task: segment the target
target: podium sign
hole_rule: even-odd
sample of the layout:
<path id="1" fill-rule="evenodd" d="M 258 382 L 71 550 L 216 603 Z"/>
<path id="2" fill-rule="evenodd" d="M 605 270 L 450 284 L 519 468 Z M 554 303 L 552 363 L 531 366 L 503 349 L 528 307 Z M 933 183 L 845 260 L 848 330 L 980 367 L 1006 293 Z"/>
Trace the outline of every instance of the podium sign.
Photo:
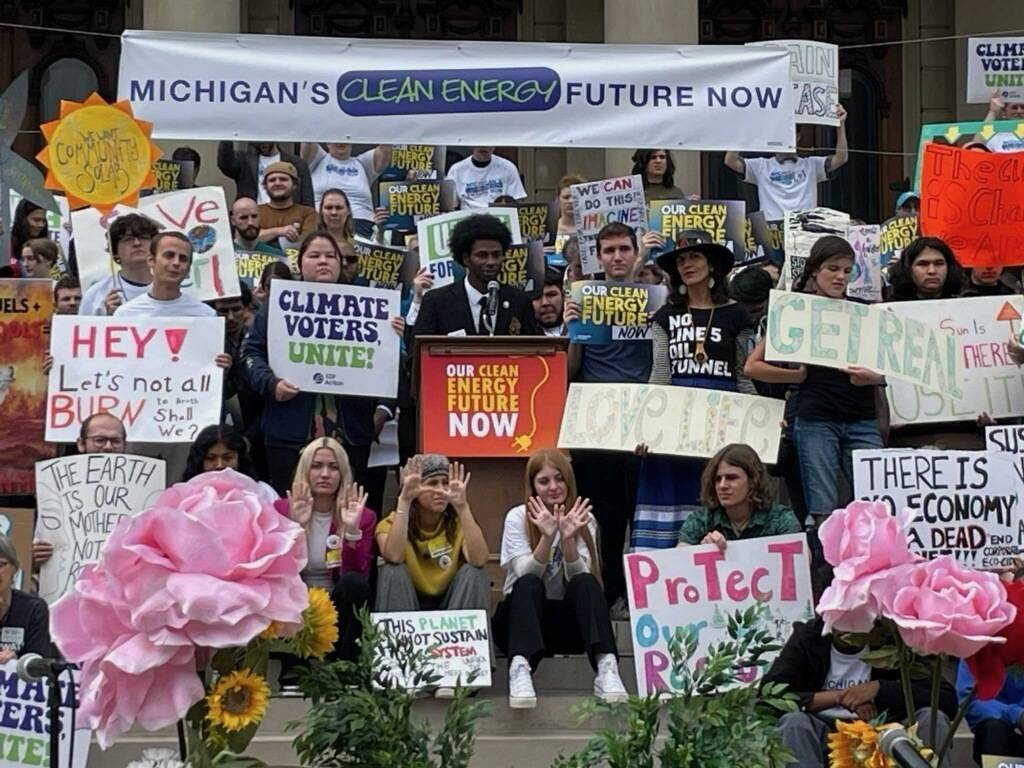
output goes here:
<path id="1" fill-rule="evenodd" d="M 499 354 L 472 354 L 469 349 L 457 354 L 436 354 L 424 349 L 419 362 L 421 443 L 423 451 L 457 457 L 525 457 L 539 449 L 556 447 L 567 390 L 567 356 L 564 349 L 551 353 Z"/>

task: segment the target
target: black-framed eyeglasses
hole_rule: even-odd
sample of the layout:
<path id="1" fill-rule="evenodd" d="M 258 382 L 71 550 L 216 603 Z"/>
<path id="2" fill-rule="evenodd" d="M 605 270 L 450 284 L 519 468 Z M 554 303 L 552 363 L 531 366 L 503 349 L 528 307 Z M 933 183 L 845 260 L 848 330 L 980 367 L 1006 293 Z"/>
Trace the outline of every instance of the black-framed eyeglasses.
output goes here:
<path id="1" fill-rule="evenodd" d="M 90 442 L 99 447 L 104 447 L 108 446 L 116 448 L 120 447 L 124 445 L 124 440 L 120 437 L 96 436 L 87 436 L 85 439 L 86 442 Z"/>

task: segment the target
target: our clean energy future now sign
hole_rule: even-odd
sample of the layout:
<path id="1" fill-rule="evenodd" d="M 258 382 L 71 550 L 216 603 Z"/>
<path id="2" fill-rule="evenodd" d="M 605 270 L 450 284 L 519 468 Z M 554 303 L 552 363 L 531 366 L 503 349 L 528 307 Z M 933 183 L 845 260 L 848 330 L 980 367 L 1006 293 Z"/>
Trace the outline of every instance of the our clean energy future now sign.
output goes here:
<path id="1" fill-rule="evenodd" d="M 794 118 L 790 55 L 786 49 L 736 46 L 693 46 L 358 40 L 264 35 L 201 34 L 134 30 L 123 33 L 118 98 L 130 100 L 137 116 L 154 122 L 154 136 L 161 138 L 277 140 L 283 136 L 310 141 L 635 148 L 639 124 L 648 145 L 703 150 L 783 151 L 794 148 Z"/>

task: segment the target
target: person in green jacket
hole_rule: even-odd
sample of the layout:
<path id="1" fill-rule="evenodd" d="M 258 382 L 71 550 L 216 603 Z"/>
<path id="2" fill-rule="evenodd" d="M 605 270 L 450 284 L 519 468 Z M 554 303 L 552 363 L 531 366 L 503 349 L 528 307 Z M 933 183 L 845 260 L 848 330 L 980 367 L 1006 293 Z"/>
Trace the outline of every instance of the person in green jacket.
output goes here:
<path id="1" fill-rule="evenodd" d="M 733 443 L 720 450 L 706 465 L 701 478 L 701 507 L 684 521 L 679 532 L 678 546 L 715 544 L 724 552 L 728 541 L 797 533 L 803 530 L 794 512 L 789 508 L 773 502 L 773 494 L 766 469 L 755 451 L 746 444 Z"/>

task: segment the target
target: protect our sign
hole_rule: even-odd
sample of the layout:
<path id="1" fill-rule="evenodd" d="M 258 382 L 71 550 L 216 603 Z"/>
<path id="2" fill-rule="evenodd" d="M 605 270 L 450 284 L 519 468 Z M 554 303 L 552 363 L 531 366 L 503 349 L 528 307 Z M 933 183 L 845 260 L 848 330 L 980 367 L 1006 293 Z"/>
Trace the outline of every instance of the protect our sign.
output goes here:
<path id="1" fill-rule="evenodd" d="M 790 52 L 795 122 L 820 125 L 839 126 L 836 110 L 839 102 L 839 86 L 838 45 L 799 39 L 759 42 L 746 44 L 752 46 L 784 47 Z"/>
<path id="2" fill-rule="evenodd" d="M 970 37 L 967 42 L 966 103 L 987 103 L 995 92 L 1005 102 L 1015 102 L 1024 101 L 1024 37 Z"/>
<path id="3" fill-rule="evenodd" d="M 614 341 L 639 341 L 650 339 L 650 316 L 664 304 L 667 297 L 667 287 L 643 284 L 623 283 L 601 280 L 574 282 L 571 288 L 572 301 L 580 306 L 580 318 L 569 322 L 569 337 L 571 342 L 587 344 L 608 343 Z"/>
<path id="4" fill-rule="evenodd" d="M 789 637 L 794 621 L 808 621 L 814 618 L 807 545 L 804 533 L 734 541 L 722 553 L 714 544 L 624 555 L 637 681 L 639 695 L 677 691 L 682 685 L 674 674 L 668 641 L 680 630 L 691 629 L 697 636 L 696 664 L 702 664 L 711 645 L 727 639 L 728 617 L 758 601 L 768 609 L 758 628 L 769 632 L 781 647 Z M 762 670 L 756 666 L 743 671 L 739 678 L 746 683 L 754 683 Z"/>
<path id="5" fill-rule="evenodd" d="M 35 469 L 38 516 L 36 538 L 54 545 L 54 554 L 40 569 L 38 594 L 51 604 L 71 589 L 85 565 L 99 560 L 102 547 L 117 524 L 124 518 L 144 511 L 166 487 L 165 462 L 160 459 L 117 453 L 93 453 L 37 462 Z"/>
<path id="6" fill-rule="evenodd" d="M 486 612 L 482 610 L 442 610 L 437 611 L 377 613 L 371 614 L 372 622 L 380 629 L 411 640 L 414 649 L 427 653 L 429 668 L 441 678 L 435 684 L 439 687 L 462 687 L 485 688 L 491 686 L 491 664 L 489 626 Z M 389 669 L 400 687 L 415 688 L 413 680 L 402 680 L 400 671 L 392 660 L 381 653 L 377 660 L 385 669 Z"/>
<path id="7" fill-rule="evenodd" d="M 645 443 L 652 453 L 709 458 L 729 443 L 746 443 L 754 449 L 765 463 L 775 463 L 778 453 L 785 402 L 778 399 L 690 387 L 635 384 L 574 383 L 570 385 L 558 441 L 559 448 L 608 450 L 632 453 L 638 444 Z"/>
<path id="8" fill-rule="evenodd" d="M 622 223 L 633 228 L 638 240 L 648 229 L 647 212 L 642 179 L 640 175 L 633 175 L 577 184 L 570 187 L 572 198 L 574 218 L 578 237 L 582 270 L 584 274 L 592 275 L 602 271 L 598 259 L 596 236 L 604 226 L 613 222 Z"/>
<path id="9" fill-rule="evenodd" d="M 50 683 L 46 681 L 26 682 L 17 676 L 17 661 L 13 660 L 0 666 L 0 768 L 24 768 L 28 766 L 49 766 L 48 696 Z M 59 763 L 62 768 L 86 768 L 90 749 L 91 731 L 85 727 L 82 717 L 74 718 L 73 712 L 80 704 L 74 693 L 69 678 L 75 681 L 74 692 L 79 692 L 77 669 L 63 674 L 59 682 L 61 707 L 60 714 L 62 725 L 59 737 Z M 72 721 L 77 725 L 71 732 Z"/>
<path id="10" fill-rule="evenodd" d="M 942 422 L 973 421 L 983 412 L 995 418 L 1014 416 L 1024 413 L 1024 372 L 1008 357 L 1007 339 L 1020 332 L 1024 301 L 1020 296 L 963 297 L 953 302 L 945 300 L 897 302 L 881 306 L 900 317 L 915 319 L 958 340 L 963 375 L 960 396 L 955 398 L 949 391 L 927 388 L 919 384 L 896 380 L 890 381 L 887 390 L 892 425 Z"/>
<path id="11" fill-rule="evenodd" d="M 794 113 L 789 51 L 773 47 L 420 41 L 346 40 L 341 62 L 337 40 L 290 36 L 218 34 L 131 30 L 122 35 L 118 97 L 130 100 L 137 114 L 154 123 L 158 138 L 275 141 L 303 126 L 302 140 L 495 146 L 636 147 L 640 127 L 647 146 L 710 151 L 743 150 L 776 152 L 794 149 Z"/>
<path id="12" fill-rule="evenodd" d="M 509 228 L 513 243 L 521 243 L 522 239 L 517 209 L 512 207 L 506 208 L 492 207 L 485 210 L 462 210 L 422 219 L 416 224 L 420 266 L 428 270 L 434 277 L 433 288 L 452 283 L 455 275 L 455 264 L 450 250 L 449 243 L 452 229 L 462 220 L 472 215 L 485 214 L 494 216 L 500 220 Z"/>
<path id="13" fill-rule="evenodd" d="M 888 377 L 903 379 L 932 391 L 945 392 L 956 398 L 963 397 L 963 373 L 961 344 L 956 337 L 931 324 L 890 312 L 876 305 L 866 305 L 819 296 L 773 290 L 770 295 L 765 360 L 801 363 L 839 369 L 862 367 Z"/>
<path id="14" fill-rule="evenodd" d="M 46 440 L 57 442 L 75 442 L 83 420 L 98 412 L 110 412 L 124 423 L 130 441 L 190 443 L 201 428 L 220 422 L 224 371 L 215 364 L 216 355 L 223 351 L 224 323 L 223 318 L 124 318 L 59 315 L 52 320 L 51 351 L 54 361 L 49 375 L 46 417 Z"/>
<path id="15" fill-rule="evenodd" d="M 140 198 L 136 207 L 118 204 L 106 215 L 93 207 L 71 212 L 71 218 L 83 291 L 93 284 L 110 276 L 112 270 L 120 269 L 112 260 L 107 232 L 118 216 L 134 213 L 149 217 L 161 230 L 182 232 L 187 235 L 194 249 L 191 274 L 182 285 L 183 290 L 204 301 L 239 295 L 239 279 L 227 205 L 222 187 L 199 187 Z"/>
<path id="16" fill-rule="evenodd" d="M 395 397 L 397 393 L 399 360 L 401 339 L 389 320 L 400 315 L 400 291 L 344 285 L 274 280 L 271 284 L 268 324 L 268 353 L 270 366 L 277 376 L 289 381 L 303 391 L 359 396 Z"/>
<path id="17" fill-rule="evenodd" d="M 858 450 L 853 453 L 854 493 L 858 499 L 884 501 L 894 514 L 907 507 L 917 512 L 908 534 L 911 549 L 927 558 L 948 554 L 966 565 L 977 568 L 1011 566 L 1024 548 L 1024 528 L 1021 524 L 1022 507 L 1021 486 L 1013 454 L 993 451 L 942 451 L 915 449 L 888 449 L 884 450 Z"/>

